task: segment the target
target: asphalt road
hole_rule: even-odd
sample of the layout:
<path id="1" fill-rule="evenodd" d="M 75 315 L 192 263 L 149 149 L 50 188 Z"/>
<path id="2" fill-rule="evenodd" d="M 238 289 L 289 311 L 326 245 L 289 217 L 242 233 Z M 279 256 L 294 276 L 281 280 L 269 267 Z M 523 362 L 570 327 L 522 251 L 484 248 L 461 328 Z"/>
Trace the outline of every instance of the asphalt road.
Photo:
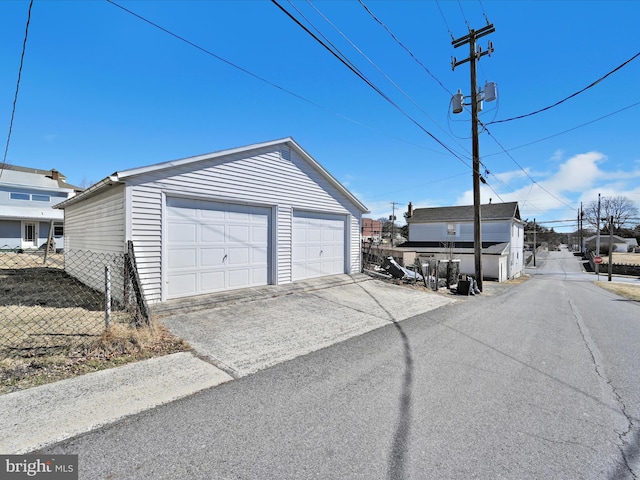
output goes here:
<path id="1" fill-rule="evenodd" d="M 640 474 L 640 386 L 636 376 L 640 368 L 640 304 L 626 301 L 586 281 L 572 281 L 578 261 L 569 252 L 552 252 L 537 261 L 536 275 L 525 282 L 494 294 L 474 297 L 380 329 L 125 420 L 121 422 L 52 447 L 46 453 L 79 453 L 81 479 L 472 479 L 636 479 Z"/>

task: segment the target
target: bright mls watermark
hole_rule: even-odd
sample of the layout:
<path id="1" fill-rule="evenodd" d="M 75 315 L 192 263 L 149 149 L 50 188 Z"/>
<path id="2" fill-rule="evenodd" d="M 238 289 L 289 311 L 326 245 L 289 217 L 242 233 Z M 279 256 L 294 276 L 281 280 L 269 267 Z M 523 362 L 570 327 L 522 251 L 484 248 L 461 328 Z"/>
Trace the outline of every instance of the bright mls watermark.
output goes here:
<path id="1" fill-rule="evenodd" d="M 4 480 L 33 479 L 62 480 L 78 480 L 78 455 L 0 455 L 0 478 Z"/>

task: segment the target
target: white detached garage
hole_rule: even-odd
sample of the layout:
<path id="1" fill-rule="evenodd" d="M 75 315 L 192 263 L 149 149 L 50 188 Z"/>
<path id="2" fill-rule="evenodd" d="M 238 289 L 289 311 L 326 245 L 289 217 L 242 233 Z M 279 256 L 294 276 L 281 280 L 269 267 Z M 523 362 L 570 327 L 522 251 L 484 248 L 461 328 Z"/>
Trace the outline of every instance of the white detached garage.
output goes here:
<path id="1" fill-rule="evenodd" d="M 57 207 L 65 209 L 65 252 L 82 251 L 124 253 L 128 239 L 133 241 L 141 280 L 149 303 L 234 289 L 273 284 L 282 284 L 313 277 L 358 272 L 360 267 L 360 232 L 361 216 L 367 208 L 322 167 L 291 138 L 279 140 L 117 172 Z"/>

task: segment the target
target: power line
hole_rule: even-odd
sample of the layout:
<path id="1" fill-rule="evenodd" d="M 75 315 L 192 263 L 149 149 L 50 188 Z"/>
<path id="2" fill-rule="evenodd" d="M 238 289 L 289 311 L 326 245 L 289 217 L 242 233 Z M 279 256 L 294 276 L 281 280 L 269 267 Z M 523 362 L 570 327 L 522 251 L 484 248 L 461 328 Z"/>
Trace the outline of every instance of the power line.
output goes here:
<path id="1" fill-rule="evenodd" d="M 129 14 L 171 36 L 232 67 L 262 82 L 309 104 L 350 122 L 359 126 L 374 130 L 374 128 L 362 123 L 342 114 L 327 108 L 286 88 L 281 86 L 242 67 L 185 38 L 150 20 L 128 9 L 112 0 L 107 0 L 107 2 L 119 8 Z M 427 148 L 391 135 L 390 137 L 402 142 L 419 147 L 438 154 L 446 155 L 443 152 Z"/>
<path id="2" fill-rule="evenodd" d="M 362 56 L 379 72 L 422 113 L 447 135 L 453 139 L 463 150 L 469 154 L 465 147 L 455 140 L 455 138 L 436 122 L 436 120 L 426 111 L 404 90 L 369 57 L 333 23 L 309 0 L 306 2 L 333 28 Z M 289 0 L 288 0 L 295 10 L 339 53 L 341 57 L 352 65 L 355 65 L 327 39 L 311 21 Z M 367 7 L 360 1 L 364 8 L 368 11 Z"/>
<path id="3" fill-rule="evenodd" d="M 461 0 L 457 0 L 457 2 L 459 6 L 461 12 L 466 25 L 467 25 L 468 30 L 470 31 L 472 30 L 464 12 L 462 5 L 460 1 Z"/>
<path id="4" fill-rule="evenodd" d="M 400 46 L 437 82 L 449 95 L 453 95 L 453 93 L 431 72 L 413 53 L 409 48 L 404 45 L 396 35 L 392 32 L 390 28 L 375 15 L 366 5 L 363 0 L 358 0 L 361 5 L 374 20 L 387 31 L 387 32 L 394 40 Z"/>
<path id="5" fill-rule="evenodd" d="M 450 35 L 452 40 L 455 38 L 447 22 L 443 12 L 440 5 L 439 0 L 436 0 L 436 4 L 440 13 L 444 23 Z"/>
<path id="6" fill-rule="evenodd" d="M 529 146 L 555 137 L 578 129 L 596 122 L 626 110 L 640 105 L 640 101 L 633 104 L 627 106 L 620 109 L 584 123 L 571 128 L 546 137 L 506 150 L 507 151 L 511 151 Z M 501 154 L 500 152 L 489 154 L 484 156 L 486 157 L 493 156 Z M 486 123 L 490 124 L 491 122 Z"/>
<path id="7" fill-rule="evenodd" d="M 553 104 L 530 113 L 506 119 L 493 121 L 486 124 L 488 125 L 507 122 L 524 118 L 546 111 L 559 105 L 576 96 L 593 87 L 617 71 L 621 69 L 640 56 L 640 51 L 629 59 L 600 78 L 578 91 Z"/>
<path id="8" fill-rule="evenodd" d="M 344 60 L 335 52 L 281 5 L 275 0 L 270 1 L 275 5 L 286 15 L 329 52 L 369 86 L 377 93 L 407 118 L 415 125 L 461 162 L 471 168 L 469 164 L 454 151 L 423 126 L 416 120 L 406 112 L 389 97 L 386 94 L 355 67 L 348 62 Z"/>
<path id="9" fill-rule="evenodd" d="M 26 50 L 32 6 L 33 6 L 33 0 L 31 0 L 29 5 L 24 37 L 19 68 L 11 115 L 8 135 L 3 158 L 3 162 L 0 166 L 0 177 L 5 167 L 7 158 L 15 115 L 17 101 L 21 79 L 21 75 L 24 62 L 24 58 Z"/>
<path id="10" fill-rule="evenodd" d="M 486 125 L 483 125 L 484 129 L 487 133 L 498 145 L 503 151 L 525 174 L 532 182 L 556 200 L 569 208 L 573 209 L 575 206 L 571 206 L 553 194 L 532 178 L 529 174 L 515 159 L 504 147 L 491 133 L 486 127 Z"/>
<path id="11" fill-rule="evenodd" d="M 483 15 L 488 26 L 490 24 L 489 20 L 486 14 L 482 0 L 479 0 L 479 2 L 481 9 Z"/>

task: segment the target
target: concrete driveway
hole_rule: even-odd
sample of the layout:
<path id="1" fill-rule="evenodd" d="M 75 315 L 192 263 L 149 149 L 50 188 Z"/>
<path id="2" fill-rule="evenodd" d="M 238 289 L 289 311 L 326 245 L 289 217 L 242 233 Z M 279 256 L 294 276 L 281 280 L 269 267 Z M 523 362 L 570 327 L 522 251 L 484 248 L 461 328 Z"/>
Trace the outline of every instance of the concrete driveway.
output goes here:
<path id="1" fill-rule="evenodd" d="M 210 308 L 194 312 L 174 314 L 159 320 L 174 333 L 191 344 L 198 354 L 236 378 L 242 377 L 392 323 L 401 321 L 456 301 L 434 293 L 391 284 L 360 274 L 335 276 L 281 286 L 271 286 L 228 294 L 209 295 Z"/>

